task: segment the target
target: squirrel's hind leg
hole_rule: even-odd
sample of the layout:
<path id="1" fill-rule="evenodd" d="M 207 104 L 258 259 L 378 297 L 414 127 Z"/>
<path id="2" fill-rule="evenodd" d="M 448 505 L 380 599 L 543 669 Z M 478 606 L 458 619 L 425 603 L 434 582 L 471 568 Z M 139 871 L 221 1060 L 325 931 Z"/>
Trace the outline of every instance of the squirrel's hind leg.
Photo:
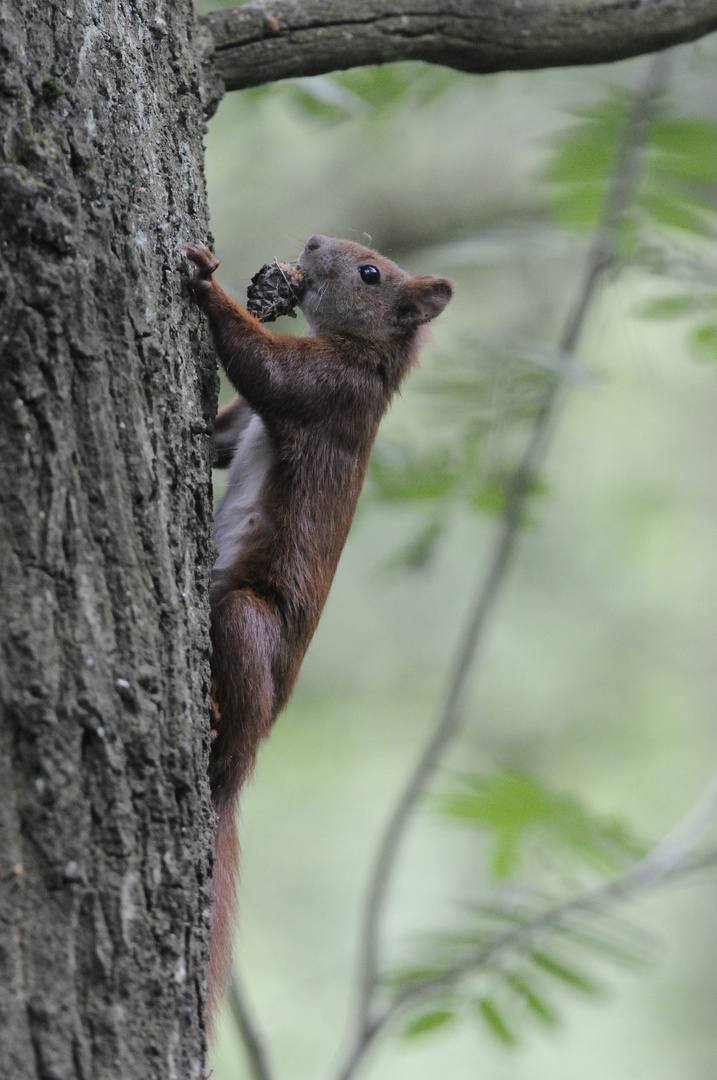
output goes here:
<path id="1" fill-rule="evenodd" d="M 269 732 L 274 716 L 275 689 L 272 664 L 281 648 L 280 620 L 270 605 L 247 589 L 229 591 L 212 609 L 211 630 L 212 652 L 211 664 L 212 684 L 212 697 L 218 711 L 217 734 L 211 747 L 210 776 L 214 798 L 217 805 L 234 795 L 251 772 L 259 745 Z"/>

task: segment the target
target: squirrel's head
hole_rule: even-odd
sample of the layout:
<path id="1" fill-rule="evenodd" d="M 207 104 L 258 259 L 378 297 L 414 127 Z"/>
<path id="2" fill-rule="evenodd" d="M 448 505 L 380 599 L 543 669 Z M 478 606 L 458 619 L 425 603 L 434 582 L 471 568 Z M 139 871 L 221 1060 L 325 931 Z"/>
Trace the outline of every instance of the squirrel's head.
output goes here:
<path id="1" fill-rule="evenodd" d="M 432 276 L 410 276 L 390 260 L 367 248 L 347 240 L 331 238 L 316 234 L 309 239 L 299 260 L 299 267 L 304 279 L 304 291 L 299 305 L 313 332 L 345 333 L 378 341 L 411 333 L 440 314 L 451 298 L 454 289 L 450 281 Z"/>

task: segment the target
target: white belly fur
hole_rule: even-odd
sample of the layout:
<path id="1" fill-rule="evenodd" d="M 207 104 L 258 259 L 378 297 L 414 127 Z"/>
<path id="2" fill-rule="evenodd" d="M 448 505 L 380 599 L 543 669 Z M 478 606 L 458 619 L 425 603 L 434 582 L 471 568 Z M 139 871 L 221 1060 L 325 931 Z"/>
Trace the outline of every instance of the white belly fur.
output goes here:
<path id="1" fill-rule="evenodd" d="M 255 412 L 239 437 L 228 475 L 226 492 L 217 509 L 214 524 L 214 538 L 220 552 L 214 566 L 214 574 L 226 570 L 235 563 L 251 531 L 264 514 L 259 500 L 266 477 L 274 458 L 274 452 L 269 435 L 261 418 Z"/>

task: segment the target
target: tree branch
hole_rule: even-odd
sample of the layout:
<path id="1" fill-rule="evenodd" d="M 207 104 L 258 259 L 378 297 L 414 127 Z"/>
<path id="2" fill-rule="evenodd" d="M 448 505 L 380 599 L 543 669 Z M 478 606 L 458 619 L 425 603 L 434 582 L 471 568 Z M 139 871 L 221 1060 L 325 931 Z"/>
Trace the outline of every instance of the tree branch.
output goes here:
<path id="1" fill-rule="evenodd" d="M 272 1080 L 272 1074 L 263 1038 L 252 1015 L 247 1002 L 244 989 L 236 969 L 229 986 L 228 997 L 228 1002 L 246 1051 L 249 1068 L 253 1080 Z"/>
<path id="2" fill-rule="evenodd" d="M 361 4 L 348 0 L 266 0 L 210 13 L 200 17 L 205 46 L 205 67 L 210 77 L 222 79 L 226 90 L 242 89 L 281 80 L 400 60 L 421 60 L 479 74 L 501 71 L 605 63 L 655 51 L 697 39 L 717 29 L 717 0 L 578 0 L 420 0 L 368 0 Z"/>
<path id="3" fill-rule="evenodd" d="M 577 914 L 597 911 L 611 904 L 622 903 L 660 883 L 676 880 L 717 864 L 717 850 L 712 848 L 694 856 L 695 849 L 717 820 L 717 774 L 714 774 L 697 803 L 675 829 L 621 877 L 564 901 L 541 913 L 528 922 L 497 937 L 447 969 L 421 980 L 399 992 L 374 1022 L 376 1032 L 411 1001 L 440 986 L 453 984 L 464 975 L 481 969 L 501 953 L 513 950 L 540 937 L 547 930 L 566 925 Z"/>
<path id="4" fill-rule="evenodd" d="M 664 864 L 661 873 L 655 873 L 651 854 L 649 871 L 640 862 L 622 878 L 563 902 L 541 913 L 530 921 L 497 937 L 446 969 L 401 990 L 385 1008 L 384 1012 L 374 1022 L 375 1034 L 403 1011 L 407 1005 L 440 987 L 454 986 L 462 977 L 483 969 L 502 954 L 525 950 L 533 943 L 542 939 L 546 932 L 570 925 L 576 916 L 589 912 L 598 912 L 603 908 L 630 900 L 640 893 L 660 884 L 678 880 L 717 865 L 717 850 L 712 849 L 699 856 L 668 865 Z M 660 857 L 663 853 L 658 849 L 655 856 Z"/>

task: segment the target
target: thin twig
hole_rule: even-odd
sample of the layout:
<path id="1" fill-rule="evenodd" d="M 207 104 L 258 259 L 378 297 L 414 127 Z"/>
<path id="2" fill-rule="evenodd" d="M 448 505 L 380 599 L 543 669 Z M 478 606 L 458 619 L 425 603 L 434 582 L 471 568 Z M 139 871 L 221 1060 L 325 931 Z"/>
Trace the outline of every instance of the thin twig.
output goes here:
<path id="1" fill-rule="evenodd" d="M 235 972 L 229 987 L 228 1002 L 244 1045 L 246 1052 L 251 1074 L 254 1080 L 272 1080 L 272 1073 L 268 1061 L 267 1052 L 261 1035 L 247 1003 L 245 993 L 238 974 Z"/>
<path id="2" fill-rule="evenodd" d="M 456 652 L 442 708 L 432 733 L 387 823 L 374 867 L 363 918 L 360 988 L 356 1037 L 337 1075 L 337 1080 L 349 1080 L 384 1022 L 382 1015 L 374 1010 L 374 996 L 378 984 L 380 924 L 399 850 L 411 815 L 448 745 L 456 738 L 464 719 L 464 698 L 468 675 L 474 667 L 483 632 L 513 555 L 526 502 L 544 461 L 557 414 L 562 380 L 549 384 L 537 414 L 524 454 L 509 484 L 503 518 L 490 563 L 473 604 L 472 611 Z M 661 54 L 651 59 L 643 86 L 634 101 L 600 225 L 589 253 L 581 291 L 560 340 L 560 350 L 572 359 L 598 287 L 606 272 L 617 263 L 621 226 L 629 207 L 640 174 L 640 152 L 667 80 L 667 54 Z"/>
<path id="3" fill-rule="evenodd" d="M 669 876 L 675 867 L 679 867 L 717 820 L 717 774 L 715 774 L 705 789 L 700 799 L 675 829 L 657 845 L 625 875 L 624 884 L 630 890 L 634 887 L 643 887 Z"/>

